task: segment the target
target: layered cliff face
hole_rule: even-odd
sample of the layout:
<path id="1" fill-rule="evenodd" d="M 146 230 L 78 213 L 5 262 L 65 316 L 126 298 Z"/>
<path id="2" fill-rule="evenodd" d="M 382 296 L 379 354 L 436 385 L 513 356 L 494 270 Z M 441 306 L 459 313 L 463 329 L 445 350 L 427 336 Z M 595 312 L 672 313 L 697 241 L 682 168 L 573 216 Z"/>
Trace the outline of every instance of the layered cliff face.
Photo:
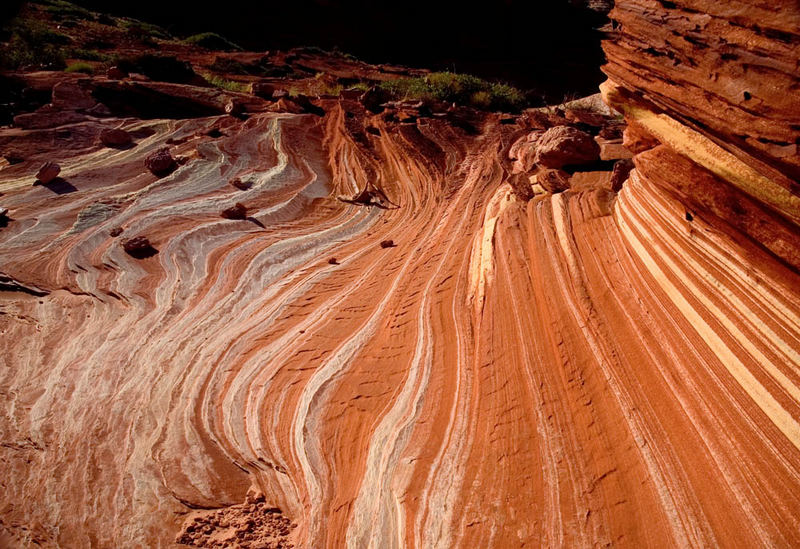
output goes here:
<path id="1" fill-rule="evenodd" d="M 624 115 L 636 167 L 618 193 L 588 175 L 572 175 L 572 190 L 535 196 L 508 153 L 530 133 L 530 120 L 457 109 L 432 115 L 392 106 L 372 112 L 352 96 L 314 100 L 312 115 L 290 102 L 250 106 L 249 118 L 199 112 L 194 118 L 75 117 L 55 108 L 35 114 L 40 127 L 3 129 L 2 143 L 28 153 L 24 162 L 0 170 L 0 199 L 11 215 L 0 230 L 0 387 L 4 403 L 0 412 L 0 542 L 10 546 L 392 547 L 641 546 L 791 546 L 800 543 L 800 287 L 798 273 L 797 146 L 797 7 L 790 4 L 698 6 L 621 0 L 612 13 L 617 28 L 608 43 L 606 99 Z M 143 159 L 166 145 L 180 162 L 169 175 L 152 175 Z M 31 187 L 31 174 L 46 159 L 61 163 L 61 180 Z M 102 129 L 125 128 L 135 142 L 108 149 L 97 141 Z M 127 254 L 121 241 L 141 235 L 149 239 L 150 253 Z M 243 220 L 220 216 L 238 203 L 247 208 Z M 203 101 L 199 89 L 159 90 Z"/>
<path id="2" fill-rule="evenodd" d="M 800 221 L 800 155 L 797 148 L 800 137 L 800 82 L 797 77 L 800 60 L 800 9 L 794 0 L 779 2 L 725 2 L 713 5 L 702 2 L 663 2 L 655 1 L 619 1 L 612 15 L 614 23 L 613 38 L 604 44 L 609 62 L 604 69 L 610 78 L 603 87 L 608 101 L 626 114 L 629 125 L 629 139 L 640 154 L 636 160 L 639 174 L 681 197 L 687 206 L 708 211 L 750 237 L 796 270 L 800 265 L 800 241 L 797 237 L 797 226 Z"/>

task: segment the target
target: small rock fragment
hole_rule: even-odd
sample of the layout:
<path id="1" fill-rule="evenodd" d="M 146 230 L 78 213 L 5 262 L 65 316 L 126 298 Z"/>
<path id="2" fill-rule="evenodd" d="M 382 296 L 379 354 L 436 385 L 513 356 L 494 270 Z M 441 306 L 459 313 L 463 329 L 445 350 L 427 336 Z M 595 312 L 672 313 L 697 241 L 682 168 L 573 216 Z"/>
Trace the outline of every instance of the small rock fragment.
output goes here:
<path id="1" fill-rule="evenodd" d="M 240 190 L 247 190 L 251 187 L 251 183 L 247 181 L 242 181 L 239 177 L 229 180 L 229 184 L 234 187 Z"/>
<path id="2" fill-rule="evenodd" d="M 120 129 L 103 129 L 100 134 L 100 140 L 102 144 L 108 147 L 123 147 L 131 144 L 132 140 L 131 136 L 127 131 Z"/>
<path id="3" fill-rule="evenodd" d="M 382 248 L 390 248 L 395 246 L 393 240 L 389 239 L 380 242 L 381 249 Z"/>
<path id="4" fill-rule="evenodd" d="M 145 159 L 145 165 L 150 172 L 160 177 L 169 174 L 177 167 L 175 160 L 171 155 L 168 148 L 164 147 L 148 155 Z"/>
<path id="5" fill-rule="evenodd" d="M 37 181 L 43 184 L 46 184 L 51 182 L 59 175 L 60 171 L 60 166 L 53 162 L 46 162 L 39 170 L 36 175 Z"/>
<path id="6" fill-rule="evenodd" d="M 121 233 L 122 235 L 123 229 L 120 227 L 115 227 L 109 231 L 110 236 L 115 237 L 119 236 Z"/>
<path id="7" fill-rule="evenodd" d="M 224 109 L 225 113 L 233 116 L 241 114 L 244 110 L 243 105 L 238 101 L 234 99 L 231 99 L 226 102 Z"/>
<path id="8" fill-rule="evenodd" d="M 234 206 L 227 208 L 220 213 L 223 218 L 237 220 L 242 220 L 246 219 L 247 215 L 247 208 L 242 204 L 237 202 Z"/>
<path id="9" fill-rule="evenodd" d="M 2 207 L 0 207 L 0 218 L 5 218 L 7 215 L 9 211 L 8 208 Z"/>
<path id="10" fill-rule="evenodd" d="M 111 66 L 106 73 L 107 78 L 115 80 L 119 80 L 124 78 L 128 76 L 128 72 L 124 70 L 117 66 Z"/>
<path id="11" fill-rule="evenodd" d="M 334 257 L 332 257 L 328 259 L 328 263 L 332 265 L 338 265 L 338 262 L 336 258 Z"/>

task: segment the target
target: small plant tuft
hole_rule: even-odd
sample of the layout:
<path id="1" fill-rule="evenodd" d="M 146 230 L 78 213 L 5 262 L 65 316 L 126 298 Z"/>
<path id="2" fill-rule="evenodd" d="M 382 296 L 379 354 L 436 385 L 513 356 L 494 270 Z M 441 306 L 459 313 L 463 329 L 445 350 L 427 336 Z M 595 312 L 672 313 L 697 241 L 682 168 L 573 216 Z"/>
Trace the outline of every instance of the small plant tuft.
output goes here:
<path id="1" fill-rule="evenodd" d="M 84 62 L 76 62 L 67 66 L 64 70 L 64 72 L 72 73 L 77 72 L 88 74 L 93 74 L 94 70 L 93 66 L 91 64 Z"/>
<path id="2" fill-rule="evenodd" d="M 118 25 L 127 31 L 130 35 L 145 39 L 151 39 L 171 40 L 173 37 L 166 30 L 159 26 L 154 24 L 148 23 L 132 18 L 124 18 L 118 20 Z"/>
<path id="3" fill-rule="evenodd" d="M 226 79 L 217 75 L 209 74 L 202 74 L 203 78 L 211 85 L 218 88 L 233 92 L 244 93 L 249 93 L 251 89 L 251 85 L 249 84 Z"/>
<path id="4" fill-rule="evenodd" d="M 494 83 L 470 75 L 447 72 L 439 72 L 420 77 L 405 78 L 383 82 L 378 86 L 396 99 L 449 102 L 470 106 L 484 110 L 503 110 L 518 111 L 528 105 L 525 96 L 520 90 L 506 84 Z"/>

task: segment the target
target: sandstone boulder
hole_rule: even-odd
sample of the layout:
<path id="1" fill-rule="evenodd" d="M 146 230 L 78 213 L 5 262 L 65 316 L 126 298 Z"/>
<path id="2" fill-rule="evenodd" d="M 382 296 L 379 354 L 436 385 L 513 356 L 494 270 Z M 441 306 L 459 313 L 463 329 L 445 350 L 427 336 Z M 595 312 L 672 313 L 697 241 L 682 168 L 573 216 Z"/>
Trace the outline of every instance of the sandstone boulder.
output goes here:
<path id="1" fill-rule="evenodd" d="M 145 159 L 145 165 L 150 172 L 159 177 L 170 174 L 177 167 L 177 163 L 170 153 L 168 148 L 164 147 L 148 155 Z"/>
<path id="2" fill-rule="evenodd" d="M 239 178 L 234 178 L 229 181 L 230 185 L 240 190 L 247 190 L 251 187 L 251 183 L 247 181 L 243 181 Z"/>
<path id="3" fill-rule="evenodd" d="M 47 184 L 53 181 L 59 175 L 60 171 L 60 167 L 57 163 L 51 162 L 46 162 L 39 170 L 36 175 L 37 181 L 43 184 Z"/>
<path id="4" fill-rule="evenodd" d="M 547 130 L 541 137 L 538 142 L 535 158 L 536 163 L 544 167 L 558 169 L 564 166 L 584 164 L 596 161 L 599 157 L 600 147 L 589 134 L 569 126 L 557 126 Z"/>
<path id="5" fill-rule="evenodd" d="M 513 161 L 512 167 L 513 173 L 525 173 L 530 171 L 534 166 L 537 149 L 537 145 L 544 132 L 540 130 L 535 130 L 517 140 L 511 147 L 509 151 L 509 159 Z"/>
<path id="6" fill-rule="evenodd" d="M 146 237 L 142 236 L 139 236 L 124 240 L 123 239 L 122 244 L 124 251 L 135 258 L 140 259 L 152 256 L 157 252 Z"/>
<path id="7" fill-rule="evenodd" d="M 231 207 L 224 209 L 220 214 L 223 218 L 235 220 L 242 220 L 246 219 L 247 215 L 247 208 L 241 203 L 237 202 Z"/>

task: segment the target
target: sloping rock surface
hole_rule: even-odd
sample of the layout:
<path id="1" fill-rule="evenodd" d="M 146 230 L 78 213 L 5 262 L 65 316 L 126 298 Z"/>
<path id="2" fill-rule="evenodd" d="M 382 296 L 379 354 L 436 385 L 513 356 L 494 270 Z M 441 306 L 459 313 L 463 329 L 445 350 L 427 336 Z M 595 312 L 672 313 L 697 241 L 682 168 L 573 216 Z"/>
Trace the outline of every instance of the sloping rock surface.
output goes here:
<path id="1" fill-rule="evenodd" d="M 11 546 L 76 547 L 272 546 L 281 547 L 797 546 L 800 541 L 800 290 L 794 160 L 784 152 L 797 140 L 796 114 L 787 102 L 797 61 L 796 4 L 619 1 L 611 16 L 622 25 L 608 41 L 606 98 L 646 139 L 620 192 L 588 186 L 532 198 L 508 154 L 533 129 L 548 129 L 555 115 L 529 112 L 515 124 L 467 111 L 398 120 L 396 107 L 375 114 L 353 99 L 314 100 L 324 114 L 253 112 L 246 120 L 214 112 L 190 118 L 91 118 L 53 128 L 0 129 L 0 142 L 22 149 L 24 160 L 0 170 L 0 192 L 13 217 L 0 231 L 0 395 L 0 543 Z M 164 147 L 183 162 L 161 179 L 144 168 L 144 159 Z M 31 186 L 43 156 L 61 165 L 62 187 Z M 106 126 L 134 135 L 136 146 L 109 150 L 97 138 Z M 132 257 L 113 235 L 145 236 L 158 253 Z M 388 198 L 385 208 L 336 200 L 368 190 Z M 249 222 L 233 223 L 219 214 L 241 201 Z M 734 102 L 741 88 L 751 93 L 753 106 Z"/>

